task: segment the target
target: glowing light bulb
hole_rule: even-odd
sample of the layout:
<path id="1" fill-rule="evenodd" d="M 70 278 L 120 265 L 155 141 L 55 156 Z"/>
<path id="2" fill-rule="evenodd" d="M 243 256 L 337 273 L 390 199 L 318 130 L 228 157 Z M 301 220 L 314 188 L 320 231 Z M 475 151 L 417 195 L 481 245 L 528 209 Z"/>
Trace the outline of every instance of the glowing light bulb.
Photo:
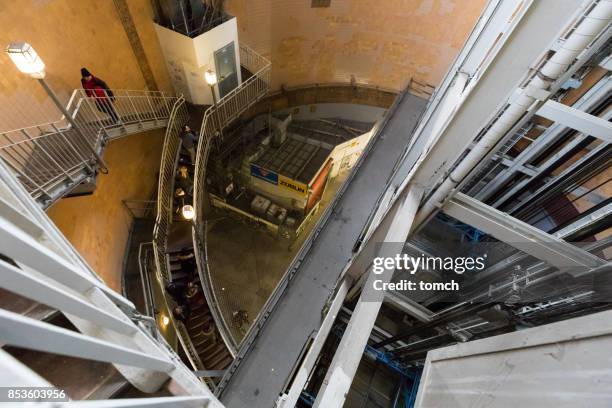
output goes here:
<path id="1" fill-rule="evenodd" d="M 181 210 L 182 215 L 184 219 L 189 220 L 193 219 L 195 215 L 195 211 L 192 205 L 184 205 Z"/>
<path id="2" fill-rule="evenodd" d="M 215 72 L 212 70 L 210 69 L 206 71 L 204 75 L 206 81 L 208 85 L 212 86 L 216 84 L 217 82 L 217 76 Z"/>
<path id="3" fill-rule="evenodd" d="M 20 72 L 30 75 L 31 77 L 41 79 L 45 77 L 45 64 L 30 44 L 26 43 L 11 43 L 5 50 L 8 55 Z"/>

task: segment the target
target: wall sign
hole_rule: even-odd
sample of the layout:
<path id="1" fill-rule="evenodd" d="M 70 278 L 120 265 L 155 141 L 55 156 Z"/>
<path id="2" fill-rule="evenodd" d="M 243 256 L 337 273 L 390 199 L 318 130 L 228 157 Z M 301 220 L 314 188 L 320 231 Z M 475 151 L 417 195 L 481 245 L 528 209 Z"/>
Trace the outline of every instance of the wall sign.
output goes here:
<path id="1" fill-rule="evenodd" d="M 278 182 L 279 186 L 297 193 L 304 195 L 306 195 L 308 191 L 307 185 L 289 178 L 279 174 L 279 178 Z"/>
<path id="2" fill-rule="evenodd" d="M 251 175 L 255 177 L 263 180 L 275 185 L 278 185 L 278 181 L 279 177 L 277 173 L 267 170 L 257 165 L 251 163 L 250 167 Z"/>

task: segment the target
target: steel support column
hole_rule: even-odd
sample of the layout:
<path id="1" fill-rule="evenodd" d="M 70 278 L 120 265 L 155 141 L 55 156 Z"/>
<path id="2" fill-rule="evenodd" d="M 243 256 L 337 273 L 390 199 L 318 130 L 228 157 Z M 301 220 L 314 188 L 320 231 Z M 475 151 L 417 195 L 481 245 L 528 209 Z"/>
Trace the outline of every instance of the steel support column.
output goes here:
<path id="1" fill-rule="evenodd" d="M 392 307 L 410 315 L 420 321 L 425 323 L 432 320 L 433 312 L 421 305 L 417 302 L 407 298 L 394 291 L 387 291 L 384 296 L 384 302 L 387 303 Z"/>
<path id="2" fill-rule="evenodd" d="M 287 397 L 278 408 L 289 408 L 295 406 L 318 359 L 322 349 L 336 319 L 341 310 L 350 287 L 353 282 L 351 278 L 346 276 L 339 285 L 328 311 L 305 357 L 303 362 L 298 371 L 290 388 L 287 393 Z"/>
<path id="3" fill-rule="evenodd" d="M 385 294 L 370 289 L 376 279 L 387 283 L 392 277 L 394 270 L 387 270 L 379 275 L 370 273 L 367 279 L 365 289 L 362 293 L 332 361 L 323 384 L 319 392 L 314 405 L 315 408 L 328 408 L 341 407 L 350 388 L 354 376 L 369 338 Z M 400 253 L 408 236 L 423 191 L 420 187 L 409 186 L 392 207 L 386 218 L 392 222 L 383 223 L 380 227 L 387 227 L 383 242 L 386 244 L 377 249 L 377 256 L 393 256 Z M 370 240 L 364 246 L 378 245 L 376 241 Z"/>
<path id="4" fill-rule="evenodd" d="M 593 268 L 605 264 L 604 260 L 558 238 L 517 219 L 462 193 L 457 193 L 442 209 L 446 214 L 483 231 L 504 242 L 555 267 L 564 268 L 579 268 L 581 272 L 586 268 Z"/>

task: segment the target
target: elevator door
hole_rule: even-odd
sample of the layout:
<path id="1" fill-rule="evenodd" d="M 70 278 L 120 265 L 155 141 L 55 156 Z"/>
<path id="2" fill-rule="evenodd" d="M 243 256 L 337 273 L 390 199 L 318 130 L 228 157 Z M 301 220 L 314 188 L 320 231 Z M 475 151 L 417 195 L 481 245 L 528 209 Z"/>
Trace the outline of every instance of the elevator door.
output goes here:
<path id="1" fill-rule="evenodd" d="M 220 98 L 222 98 L 228 93 L 238 86 L 238 80 L 234 42 L 233 42 L 214 52 L 215 64 L 218 81 L 218 87 Z"/>

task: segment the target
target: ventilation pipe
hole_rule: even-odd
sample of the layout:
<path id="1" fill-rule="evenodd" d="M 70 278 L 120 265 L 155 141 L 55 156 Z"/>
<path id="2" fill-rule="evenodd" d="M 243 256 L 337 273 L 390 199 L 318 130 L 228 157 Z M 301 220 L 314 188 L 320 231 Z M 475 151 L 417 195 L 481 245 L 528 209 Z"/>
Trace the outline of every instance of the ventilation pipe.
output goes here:
<path id="1" fill-rule="evenodd" d="M 509 104 L 505 110 L 464 158 L 442 183 L 423 206 L 416 217 L 415 226 L 422 224 L 436 208 L 439 204 L 443 202 L 452 190 L 482 159 L 528 110 L 528 109 L 537 100 L 524 92 Z M 535 90 L 545 90 L 566 71 L 576 58 L 608 24 L 612 18 L 612 0 L 593 1 L 591 10 L 585 14 L 573 31 L 549 60 L 541 67 L 536 76 L 525 86 Z"/>

